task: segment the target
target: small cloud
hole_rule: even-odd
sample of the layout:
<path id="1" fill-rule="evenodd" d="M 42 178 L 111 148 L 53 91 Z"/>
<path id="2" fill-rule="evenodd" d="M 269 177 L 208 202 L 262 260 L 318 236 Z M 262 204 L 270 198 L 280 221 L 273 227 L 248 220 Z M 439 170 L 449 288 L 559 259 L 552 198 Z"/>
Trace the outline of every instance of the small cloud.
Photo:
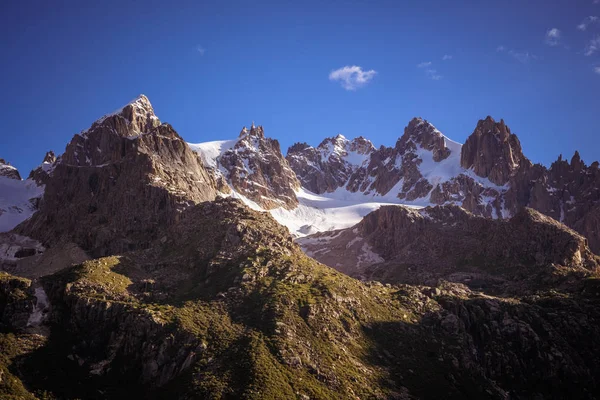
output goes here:
<path id="1" fill-rule="evenodd" d="M 594 4 L 600 4 L 600 0 L 594 0 L 593 3 Z"/>
<path id="2" fill-rule="evenodd" d="M 427 69 L 426 72 L 427 76 L 431 79 L 434 80 L 438 80 L 442 79 L 442 75 L 438 74 L 437 70 L 433 69 Z"/>
<path id="3" fill-rule="evenodd" d="M 513 49 L 509 49 L 502 45 L 501 45 L 496 48 L 496 52 L 502 53 L 507 52 L 505 53 L 509 55 L 522 63 L 526 64 L 533 60 L 537 59 L 537 56 L 527 51 L 518 51 Z"/>
<path id="4" fill-rule="evenodd" d="M 594 66 L 594 71 L 595 73 L 600 75 L 600 66 L 596 66 L 595 68 Z"/>
<path id="5" fill-rule="evenodd" d="M 346 66 L 333 71 L 329 75 L 329 80 L 334 81 L 339 81 L 342 87 L 347 90 L 352 91 L 367 84 L 372 80 L 376 73 L 376 70 L 363 71 L 362 67 L 358 66 Z"/>
<path id="6" fill-rule="evenodd" d="M 537 59 L 537 56 L 527 51 L 516 51 L 511 49 L 507 53 L 520 62 L 524 64 L 526 64 L 533 60 Z"/>
<path id="7" fill-rule="evenodd" d="M 199 44 L 196 48 L 197 52 L 202 56 L 204 55 L 206 50 L 201 46 Z"/>
<path id="8" fill-rule="evenodd" d="M 583 20 L 581 24 L 577 25 L 577 29 L 583 31 L 587 30 L 588 26 L 595 23 L 599 22 L 599 17 L 595 16 L 588 16 Z"/>
<path id="9" fill-rule="evenodd" d="M 437 72 L 437 70 L 432 68 L 428 68 L 432 66 L 432 62 L 428 61 L 417 64 L 417 68 L 421 69 L 426 68 L 425 72 L 428 77 L 433 80 L 439 80 L 443 77 Z"/>
<path id="10" fill-rule="evenodd" d="M 454 57 L 451 55 L 446 54 L 446 55 L 443 56 L 442 59 L 444 61 L 450 60 Z"/>
<path id="11" fill-rule="evenodd" d="M 600 49 L 600 35 L 590 40 L 590 43 L 586 46 L 585 51 L 585 56 L 590 56 Z"/>
<path id="12" fill-rule="evenodd" d="M 555 46 L 559 44 L 562 35 L 560 30 L 556 28 L 551 28 L 546 32 L 545 39 L 546 44 L 550 46 Z"/>

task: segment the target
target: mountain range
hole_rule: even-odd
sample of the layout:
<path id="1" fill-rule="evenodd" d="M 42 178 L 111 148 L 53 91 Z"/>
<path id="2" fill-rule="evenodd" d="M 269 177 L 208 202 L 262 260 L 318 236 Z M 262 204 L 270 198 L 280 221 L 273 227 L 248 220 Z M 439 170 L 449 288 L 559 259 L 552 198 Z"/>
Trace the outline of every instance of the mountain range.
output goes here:
<path id="1" fill-rule="evenodd" d="M 325 139 L 316 147 L 297 142 L 283 154 L 278 141 L 265 135 L 263 126 L 244 127 L 235 139 L 195 144 L 187 143 L 170 124 L 161 122 L 147 97 L 143 95 L 101 119 L 73 137 L 60 156 L 49 152 L 25 180 L 6 160 L 0 159 L 0 270 L 0 379 L 0 394 L 9 398 L 147 398 L 350 399 L 475 398 L 508 399 L 595 398 L 600 395 L 600 319 L 600 163 L 584 164 L 577 151 L 568 162 L 560 157 L 549 167 L 532 163 L 523 153 L 519 140 L 503 120 L 481 119 L 463 145 L 452 141 L 422 117 L 411 120 L 393 147 L 377 147 L 364 136 L 350 140 L 341 135 Z"/>

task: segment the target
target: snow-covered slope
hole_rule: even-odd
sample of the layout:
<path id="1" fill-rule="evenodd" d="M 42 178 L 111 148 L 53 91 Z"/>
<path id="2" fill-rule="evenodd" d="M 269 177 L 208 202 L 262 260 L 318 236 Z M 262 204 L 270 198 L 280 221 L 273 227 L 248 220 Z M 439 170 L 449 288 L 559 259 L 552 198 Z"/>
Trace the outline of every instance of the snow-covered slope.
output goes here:
<path id="1" fill-rule="evenodd" d="M 43 186 L 39 186 L 34 180 L 18 180 L 0 176 L 0 232 L 5 232 L 9 231 L 32 215 L 36 210 L 35 205 L 36 199 L 40 198 L 43 194 L 44 190 Z"/>
<path id="2" fill-rule="evenodd" d="M 299 237 L 315 233 L 347 228 L 356 224 L 366 215 L 384 205 L 391 205 L 395 203 L 383 201 L 369 201 L 364 198 L 345 199 L 337 193 L 324 195 L 318 195 L 301 188 L 296 194 L 299 201 L 298 207 L 292 210 L 288 210 L 281 208 L 270 210 L 271 215 L 280 223 L 288 228 L 294 235 Z M 419 208 L 415 206 L 408 207 Z"/>
<path id="3" fill-rule="evenodd" d="M 352 193 L 341 189 L 333 193 L 315 194 L 304 188 L 289 185 L 295 181 L 290 180 L 287 187 L 292 189 L 294 197 L 297 201 L 293 207 L 280 205 L 273 208 L 270 202 L 265 202 L 265 196 L 253 190 L 264 185 L 273 185 L 277 180 L 277 176 L 264 172 L 264 164 L 280 165 L 286 175 L 292 173 L 278 148 L 266 147 L 261 142 L 267 140 L 262 135 L 249 135 L 250 131 L 244 129 L 238 139 L 194 144 L 187 143 L 200 157 L 208 168 L 219 178 L 224 178 L 228 185 L 228 191 L 222 195 L 238 198 L 251 208 L 261 211 L 268 211 L 278 222 L 287 227 L 293 235 L 299 237 L 318 232 L 346 228 L 357 223 L 367 214 L 385 204 L 397 204 L 397 198 L 390 201 L 386 199 L 370 200 L 365 195 Z M 371 143 L 365 140 L 351 142 L 339 135 L 333 140 L 324 142 L 319 150 L 323 157 L 337 158 L 347 165 L 358 165 L 368 162 L 368 155 L 374 148 Z M 235 182 L 235 177 L 243 175 L 248 181 L 256 183 L 242 186 Z M 269 195 L 274 192 L 272 187 L 264 191 Z M 235 157 L 239 162 L 233 165 L 229 161 Z M 253 166 L 263 164 L 262 169 Z"/>

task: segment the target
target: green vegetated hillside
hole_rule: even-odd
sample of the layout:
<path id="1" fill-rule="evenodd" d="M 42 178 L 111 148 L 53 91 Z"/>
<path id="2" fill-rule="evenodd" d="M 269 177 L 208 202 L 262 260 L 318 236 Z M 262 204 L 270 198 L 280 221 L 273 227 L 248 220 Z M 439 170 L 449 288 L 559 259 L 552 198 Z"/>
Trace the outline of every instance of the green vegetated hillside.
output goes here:
<path id="1" fill-rule="evenodd" d="M 596 398 L 600 392 L 596 377 L 600 375 L 600 281 L 593 271 L 559 292 L 548 288 L 523 297 L 495 297 L 469 290 L 465 285 L 440 281 L 436 287 L 358 281 L 306 257 L 284 229 L 266 214 L 252 211 L 236 200 L 222 199 L 188 208 L 168 231 L 146 249 L 92 260 L 39 279 L 53 306 L 47 321 L 50 331 L 46 338 L 25 325 L 34 303 L 31 281 L 6 275 L 0 276 L 0 310 L 2 314 L 0 390 L 3 399 L 55 398 L 60 399 L 406 399 Z"/>

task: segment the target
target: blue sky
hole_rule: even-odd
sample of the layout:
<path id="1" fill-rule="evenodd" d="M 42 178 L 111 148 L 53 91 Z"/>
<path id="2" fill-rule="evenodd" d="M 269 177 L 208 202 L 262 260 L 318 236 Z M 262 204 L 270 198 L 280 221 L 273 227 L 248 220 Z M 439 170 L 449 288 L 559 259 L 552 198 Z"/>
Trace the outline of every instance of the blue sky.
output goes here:
<path id="1" fill-rule="evenodd" d="M 266 135 L 279 139 L 283 151 L 296 140 L 316 145 L 324 138 L 340 133 L 347 137 L 366 136 L 377 145 L 393 145 L 411 118 L 422 115 L 452 139 L 463 143 L 478 121 L 488 115 L 504 120 L 520 138 L 526 155 L 533 161 L 548 165 L 561 153 L 570 158 L 577 148 L 588 164 L 600 157 L 600 20 L 600 0 L 417 1 L 196 1 L 182 2 L 146 1 L 56 2 L 23 0 L 0 2 L 1 104 L 0 156 L 8 159 L 26 175 L 50 148 L 61 154 L 72 135 L 88 127 L 93 121 L 142 93 L 147 94 L 161 120 L 170 123 L 189 143 L 235 138 L 243 126 L 255 121 L 264 126 Z"/>

